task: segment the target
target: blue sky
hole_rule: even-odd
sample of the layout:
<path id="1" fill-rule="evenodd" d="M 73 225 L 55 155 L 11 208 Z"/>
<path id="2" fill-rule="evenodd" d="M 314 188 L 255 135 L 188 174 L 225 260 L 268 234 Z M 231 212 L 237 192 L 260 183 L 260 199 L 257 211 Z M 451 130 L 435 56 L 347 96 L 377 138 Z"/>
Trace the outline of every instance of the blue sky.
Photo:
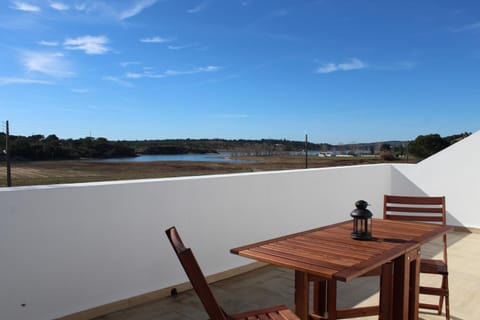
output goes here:
<path id="1" fill-rule="evenodd" d="M 344 143 L 412 139 L 421 134 L 438 133 L 443 136 L 480 129 L 480 1 L 426 0 L 419 1 L 331 0 L 302 1 L 270 0 L 128 0 L 116 1 L 61 0 L 3 0 L 0 7 L 0 121 L 10 120 L 11 134 L 57 134 L 60 138 L 101 137 L 112 139 L 216 138 L 270 138 L 302 140 L 306 132 L 312 142 Z"/>

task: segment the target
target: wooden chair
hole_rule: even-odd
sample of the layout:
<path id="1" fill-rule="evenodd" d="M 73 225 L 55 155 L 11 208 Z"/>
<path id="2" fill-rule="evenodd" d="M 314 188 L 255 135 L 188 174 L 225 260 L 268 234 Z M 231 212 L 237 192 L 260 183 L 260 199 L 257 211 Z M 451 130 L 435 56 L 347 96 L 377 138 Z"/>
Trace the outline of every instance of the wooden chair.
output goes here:
<path id="1" fill-rule="evenodd" d="M 293 312 L 283 305 L 231 315 L 227 314 L 219 305 L 208 284 L 201 269 L 190 248 L 185 247 L 175 227 L 172 227 L 166 230 L 166 234 L 190 281 L 211 320 L 254 320 L 258 319 L 267 320 L 300 320 Z"/>
<path id="2" fill-rule="evenodd" d="M 384 219 L 424 222 L 446 225 L 446 216 L 445 197 L 422 197 L 402 196 L 384 195 Z M 446 320 L 450 319 L 448 278 L 447 255 L 447 240 L 446 233 L 443 237 L 443 259 L 420 259 L 420 273 L 433 274 L 442 276 L 442 282 L 439 288 L 420 286 L 420 294 L 439 296 L 438 304 L 432 304 L 420 303 L 420 308 L 432 309 L 437 311 L 439 315 L 442 314 L 443 305 L 445 302 L 445 308 Z"/>

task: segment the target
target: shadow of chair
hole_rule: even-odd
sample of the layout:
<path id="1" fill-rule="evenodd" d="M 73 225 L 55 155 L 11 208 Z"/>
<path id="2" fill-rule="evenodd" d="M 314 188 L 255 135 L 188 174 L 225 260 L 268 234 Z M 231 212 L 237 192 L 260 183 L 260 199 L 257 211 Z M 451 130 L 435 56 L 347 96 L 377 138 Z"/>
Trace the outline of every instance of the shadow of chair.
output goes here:
<path id="1" fill-rule="evenodd" d="M 430 223 L 434 223 L 446 225 L 446 214 L 445 197 L 424 197 L 402 196 L 384 195 L 384 219 Z M 437 304 L 425 303 L 420 302 L 419 307 L 429 309 L 436 310 L 439 315 L 442 314 L 443 306 L 445 303 L 445 310 L 446 320 L 450 319 L 447 254 L 447 234 L 443 235 L 442 259 L 429 259 L 421 258 L 420 263 L 420 273 L 438 275 L 442 278 L 440 287 L 434 287 L 420 286 L 420 294 L 438 296 L 439 299 Z"/>
<path id="2" fill-rule="evenodd" d="M 190 248 L 185 247 L 175 227 L 165 230 L 168 238 L 193 287 L 201 301 L 207 313 L 211 320 L 261 320 L 300 320 L 290 309 L 282 305 L 244 312 L 239 314 L 230 315 L 225 312 L 218 303 L 209 286 L 199 265 Z"/>

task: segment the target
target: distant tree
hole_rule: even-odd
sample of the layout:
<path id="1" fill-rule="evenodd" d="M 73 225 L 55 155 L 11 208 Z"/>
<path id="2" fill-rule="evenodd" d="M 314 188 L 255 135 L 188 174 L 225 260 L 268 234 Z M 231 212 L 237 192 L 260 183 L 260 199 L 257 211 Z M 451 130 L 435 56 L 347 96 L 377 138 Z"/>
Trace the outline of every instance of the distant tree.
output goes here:
<path id="1" fill-rule="evenodd" d="M 419 158 L 423 159 L 428 157 L 442 150 L 450 145 L 448 141 L 444 139 L 438 134 L 431 134 L 427 135 L 420 135 L 413 141 L 409 143 L 408 148 L 409 153 Z"/>
<path id="2" fill-rule="evenodd" d="M 388 161 L 392 161 L 396 159 L 396 157 L 392 149 L 392 147 L 390 144 L 384 143 L 383 143 L 380 148 L 380 157 L 384 160 Z"/>

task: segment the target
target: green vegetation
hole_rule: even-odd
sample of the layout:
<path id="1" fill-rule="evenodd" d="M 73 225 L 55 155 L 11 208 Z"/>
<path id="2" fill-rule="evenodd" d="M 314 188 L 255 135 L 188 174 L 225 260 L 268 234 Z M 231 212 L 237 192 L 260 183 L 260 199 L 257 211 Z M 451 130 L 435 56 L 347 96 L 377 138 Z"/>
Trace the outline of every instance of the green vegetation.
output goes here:
<path id="1" fill-rule="evenodd" d="M 170 177 L 228 173 L 294 169 L 305 169 L 305 157 L 301 155 L 292 155 L 287 151 L 301 151 L 305 143 L 282 140 L 190 140 L 124 141 L 112 142 L 102 138 L 86 138 L 75 140 L 62 140 L 52 136 L 45 137 L 37 135 L 29 137 L 15 137 L 16 145 L 15 150 L 24 150 L 17 159 L 38 159 L 45 160 L 49 155 L 57 161 L 16 161 L 12 163 L 12 186 L 100 181 Z M 403 162 L 416 161 L 421 158 L 406 157 L 405 142 L 384 142 L 380 143 L 334 146 L 309 144 L 309 150 L 335 150 L 351 154 L 344 157 L 320 157 L 312 155 L 308 157 L 308 167 L 312 168 L 382 163 L 386 161 Z M 155 152 L 179 152 L 184 153 L 197 152 L 228 151 L 236 158 L 254 161 L 242 163 L 228 163 L 177 161 L 137 162 L 118 162 L 111 163 L 87 161 L 59 161 L 60 157 L 68 155 L 67 159 L 78 157 L 103 157 L 129 154 Z M 434 150 L 452 144 L 469 135 L 469 133 L 442 138 L 437 135 L 420 136 L 409 144 L 408 150 L 414 150 L 419 146 L 430 153 Z M 5 160 L 0 159 L 0 187 L 6 186 Z M 4 148 L 5 136 L 0 134 L 0 148 Z M 380 156 L 369 156 L 375 154 Z"/>
<path id="2" fill-rule="evenodd" d="M 113 142 L 103 138 L 62 139 L 60 139 L 55 135 L 50 135 L 46 137 L 42 135 L 34 135 L 27 137 L 10 135 L 9 140 L 10 150 L 12 159 L 17 160 L 63 160 L 70 159 L 93 158 L 128 157 L 135 156 L 135 150 L 122 142 Z M 5 134 L 0 134 L 0 147 L 3 151 L 5 147 Z"/>
<path id="3" fill-rule="evenodd" d="M 192 154 L 228 152 L 235 156 L 243 155 L 256 156 L 277 156 L 286 155 L 292 152 L 302 152 L 305 147 L 305 141 L 292 141 L 284 139 L 262 139 L 258 140 L 238 139 L 233 140 L 219 139 L 176 139 L 154 140 L 120 141 L 110 141 L 105 138 L 97 138 L 89 137 L 77 139 L 61 139 L 54 135 L 45 136 L 38 134 L 30 136 L 10 136 L 10 151 L 11 157 L 14 161 L 25 160 L 29 161 L 95 159 L 109 158 L 132 157 L 141 154 Z M 330 151 L 352 155 L 373 155 L 378 154 L 383 160 L 392 161 L 406 156 L 406 141 L 386 141 L 373 143 L 357 143 L 337 145 L 322 143 L 308 143 L 307 150 Z M 410 154 L 422 159 L 469 135 L 469 132 L 443 138 L 436 134 L 420 136 L 410 143 L 408 149 Z M 0 150 L 5 149 L 5 134 L 0 133 Z M 0 154 L 0 161 L 3 160 L 4 155 Z"/>
<path id="4" fill-rule="evenodd" d="M 454 143 L 470 135 L 472 133 L 464 133 L 462 134 L 454 135 L 442 138 L 439 134 L 420 135 L 413 141 L 409 143 L 408 147 L 409 153 L 421 159 L 426 158 L 440 151 Z"/>

